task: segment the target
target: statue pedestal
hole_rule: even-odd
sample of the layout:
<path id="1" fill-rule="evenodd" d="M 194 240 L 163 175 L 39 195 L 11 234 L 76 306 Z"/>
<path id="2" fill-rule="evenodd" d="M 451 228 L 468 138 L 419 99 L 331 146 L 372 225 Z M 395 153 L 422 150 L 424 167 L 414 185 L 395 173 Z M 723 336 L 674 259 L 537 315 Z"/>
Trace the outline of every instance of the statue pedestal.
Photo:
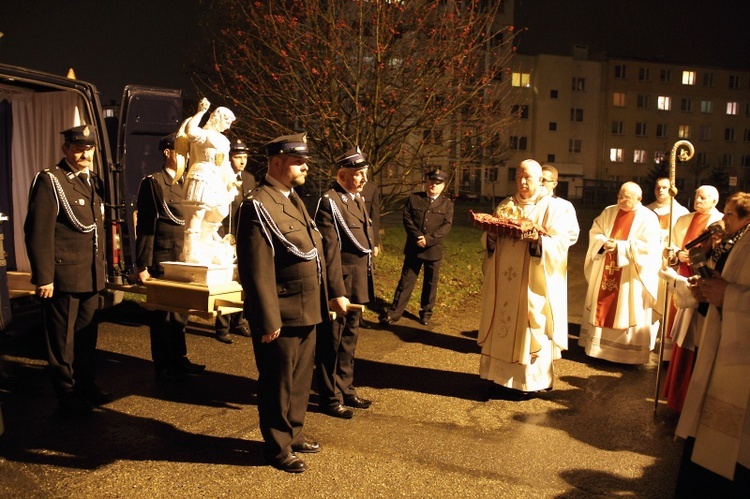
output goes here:
<path id="1" fill-rule="evenodd" d="M 146 288 L 146 301 L 143 308 L 171 311 L 211 318 L 217 315 L 237 312 L 242 310 L 243 302 L 242 288 L 239 283 L 233 280 L 235 265 L 226 266 L 193 264 L 182 262 L 162 262 L 165 272 L 163 279 L 149 279 L 144 284 Z"/>
<path id="2" fill-rule="evenodd" d="M 163 279 L 174 281 L 210 285 L 226 283 L 233 281 L 235 276 L 235 272 L 236 264 L 226 265 L 200 264 L 184 262 L 162 262 L 161 264 L 164 269 Z"/>

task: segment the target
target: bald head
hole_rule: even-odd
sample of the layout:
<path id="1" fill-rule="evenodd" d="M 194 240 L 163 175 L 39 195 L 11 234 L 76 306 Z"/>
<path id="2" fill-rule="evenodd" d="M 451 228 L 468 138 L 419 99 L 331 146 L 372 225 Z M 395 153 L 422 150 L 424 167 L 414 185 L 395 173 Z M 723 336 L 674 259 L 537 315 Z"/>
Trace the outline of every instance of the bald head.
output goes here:
<path id="1" fill-rule="evenodd" d="M 617 203 L 620 209 L 627 212 L 631 211 L 638 205 L 642 198 L 642 190 L 639 185 L 634 182 L 627 182 L 622 185 L 617 198 Z"/>
<path id="2" fill-rule="evenodd" d="M 534 196 L 541 184 L 542 176 L 542 169 L 540 164 L 536 161 L 532 159 L 528 159 L 521 162 L 516 174 L 516 180 L 518 195 L 523 199 L 528 199 Z"/>
<path id="3" fill-rule="evenodd" d="M 708 185 L 701 185 L 696 191 L 694 201 L 694 207 L 697 212 L 702 213 L 708 213 L 716 206 L 719 200 L 719 192 L 714 186 Z"/>

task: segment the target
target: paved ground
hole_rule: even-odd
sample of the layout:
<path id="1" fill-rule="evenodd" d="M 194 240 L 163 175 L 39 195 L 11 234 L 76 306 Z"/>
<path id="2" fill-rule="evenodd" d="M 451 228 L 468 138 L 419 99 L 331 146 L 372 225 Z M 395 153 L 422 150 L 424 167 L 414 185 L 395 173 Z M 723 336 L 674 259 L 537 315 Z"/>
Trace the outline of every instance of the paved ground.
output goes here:
<path id="1" fill-rule="evenodd" d="M 361 395 L 374 401 L 371 410 L 357 410 L 353 421 L 336 420 L 317 412 L 314 395 L 306 422 L 306 433 L 323 445 L 323 452 L 305 458 L 311 469 L 300 476 L 290 476 L 264 465 L 254 396 L 256 373 L 249 338 L 238 338 L 229 346 L 212 339 L 208 331 L 193 327 L 188 338 L 191 359 L 208 364 L 207 373 L 188 382 L 159 385 L 154 381 L 143 311 L 130 302 L 108 312 L 100 329 L 100 379 L 118 398 L 85 419 L 62 418 L 55 410 L 54 397 L 45 372 L 40 336 L 32 330 L 4 336 L 0 345 L 0 401 L 5 420 L 5 433 L 0 439 L 0 497 L 473 497 L 671 497 L 683 444 L 672 439 L 677 416 L 662 404 L 654 416 L 653 396 L 656 365 L 626 367 L 587 359 L 571 337 L 571 350 L 556 364 L 557 382 L 554 390 L 531 400 L 511 401 L 495 394 L 477 376 L 479 357 L 475 340 L 478 317 L 468 310 L 454 328 L 436 325 L 430 330 L 407 318 L 387 329 L 364 329 L 358 349 L 357 378 Z M 584 286 L 580 279 L 571 279 L 571 334 L 575 336 Z M 577 275 L 578 258 L 571 258 L 571 275 Z"/>

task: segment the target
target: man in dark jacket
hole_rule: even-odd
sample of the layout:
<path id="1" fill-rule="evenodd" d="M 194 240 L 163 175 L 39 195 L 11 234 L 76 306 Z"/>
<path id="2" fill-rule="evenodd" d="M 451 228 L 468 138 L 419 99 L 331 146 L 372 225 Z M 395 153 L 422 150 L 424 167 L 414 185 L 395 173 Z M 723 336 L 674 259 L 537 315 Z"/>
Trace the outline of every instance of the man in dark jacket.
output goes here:
<path id="1" fill-rule="evenodd" d="M 269 464 L 285 472 L 302 473 L 308 468 L 296 454 L 320 452 L 319 443 L 307 439 L 302 432 L 311 387 L 317 327 L 328 312 L 325 284 L 325 263 L 321 236 L 294 188 L 304 184 L 308 169 L 306 164 L 308 153 L 306 133 L 277 137 L 263 147 L 269 159 L 267 172 L 261 183 L 242 203 L 238 220 L 237 241 L 238 270 L 245 297 L 246 316 L 250 325 L 258 375 L 257 390 L 260 429 L 265 442 L 265 454 Z M 336 313 L 344 313 L 349 301 L 342 297 L 330 303 Z"/>
<path id="2" fill-rule="evenodd" d="M 256 179 L 251 173 L 246 171 L 248 156 L 248 149 L 245 143 L 239 139 L 232 142 L 230 146 L 230 163 L 237 178 L 237 186 L 238 192 L 231 204 L 229 214 L 222 222 L 223 230 L 225 235 L 229 234 L 236 237 L 236 229 L 237 217 L 240 205 L 245 198 L 256 186 Z M 216 339 L 223 343 L 231 344 L 233 341 L 229 333 L 250 337 L 250 331 L 249 326 L 243 312 L 239 312 L 231 314 L 217 316 L 215 324 Z"/>
<path id="3" fill-rule="evenodd" d="M 367 182 L 368 165 L 359 148 L 353 148 L 335 160 L 337 170 L 337 180 L 320 200 L 315 219 L 322 236 L 326 262 L 329 267 L 327 274 L 328 291 L 331 296 L 346 296 L 352 304 L 367 304 L 373 297 L 373 251 L 375 247 L 372 223 L 360 193 Z M 354 377 L 354 357 L 362 313 L 358 310 L 353 310 L 333 321 L 324 321 L 317 338 L 316 359 L 320 405 L 323 412 L 334 417 L 349 419 L 353 417 L 353 411 L 344 406 L 367 409 L 372 401 L 359 398 L 353 385 Z"/>
<path id="4" fill-rule="evenodd" d="M 164 274 L 162 262 L 179 260 L 183 248 L 185 229 L 185 223 L 182 204 L 183 188 L 184 158 L 175 151 L 175 133 L 160 139 L 159 148 L 164 156 L 164 167 L 158 172 L 142 178 L 138 193 L 136 238 L 137 250 L 136 262 L 141 283 L 152 277 L 157 278 Z M 205 365 L 195 364 L 188 360 L 185 330 L 189 317 L 185 314 L 171 311 L 151 310 L 149 314 L 151 349 L 157 379 L 161 381 L 171 381 L 183 379 L 186 374 L 197 374 L 205 370 Z"/>
<path id="5" fill-rule="evenodd" d="M 428 173 L 426 177 L 426 188 L 424 192 L 411 194 L 408 198 L 403 213 L 403 222 L 407 235 L 404 251 L 405 257 L 399 282 L 391 305 L 380 318 L 382 323 L 393 323 L 399 320 L 407 305 L 416 282 L 420 270 L 424 265 L 424 277 L 421 298 L 420 322 L 424 325 L 429 325 L 435 303 L 439 278 L 439 271 L 443 253 L 443 241 L 451 230 L 454 211 L 454 202 L 442 195 L 445 186 L 446 176 L 444 172 L 438 169 Z"/>
<path id="6" fill-rule="evenodd" d="M 105 277 L 102 197 L 104 190 L 102 180 L 93 173 L 93 161 L 96 142 L 93 128 L 86 124 L 64 131 L 63 158 L 58 164 L 37 174 L 31 186 L 24 228 L 26 246 L 31 266 L 31 282 L 36 285 L 36 296 L 41 297 L 50 370 L 61 409 L 70 412 L 89 412 L 96 406 L 110 401 L 112 396 L 95 385 L 95 356 L 98 326 L 94 318 L 99 302 L 99 293 L 105 287 Z"/>

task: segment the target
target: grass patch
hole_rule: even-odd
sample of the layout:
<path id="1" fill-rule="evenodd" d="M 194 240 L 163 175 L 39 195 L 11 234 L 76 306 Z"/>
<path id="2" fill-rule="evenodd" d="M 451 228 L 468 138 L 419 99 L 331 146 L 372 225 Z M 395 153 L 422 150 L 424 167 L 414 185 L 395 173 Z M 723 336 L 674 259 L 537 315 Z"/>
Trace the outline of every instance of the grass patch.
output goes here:
<path id="1" fill-rule="evenodd" d="M 442 263 L 436 305 L 436 314 L 445 315 L 465 309 L 467 305 L 478 301 L 482 283 L 482 272 L 481 268 L 484 254 L 480 244 L 481 231 L 471 226 L 468 214 L 469 207 L 458 203 L 455 210 L 453 228 L 444 243 L 444 255 Z M 376 260 L 375 284 L 376 302 L 390 304 L 400 276 L 403 262 L 403 251 L 406 235 L 399 213 L 382 219 L 382 226 L 385 230 L 381 237 L 383 252 Z M 421 273 L 406 309 L 416 315 L 419 311 L 423 274 Z M 471 207 L 477 211 L 488 211 L 490 207 Z M 372 309 L 380 312 L 380 307 L 375 304 Z"/>

